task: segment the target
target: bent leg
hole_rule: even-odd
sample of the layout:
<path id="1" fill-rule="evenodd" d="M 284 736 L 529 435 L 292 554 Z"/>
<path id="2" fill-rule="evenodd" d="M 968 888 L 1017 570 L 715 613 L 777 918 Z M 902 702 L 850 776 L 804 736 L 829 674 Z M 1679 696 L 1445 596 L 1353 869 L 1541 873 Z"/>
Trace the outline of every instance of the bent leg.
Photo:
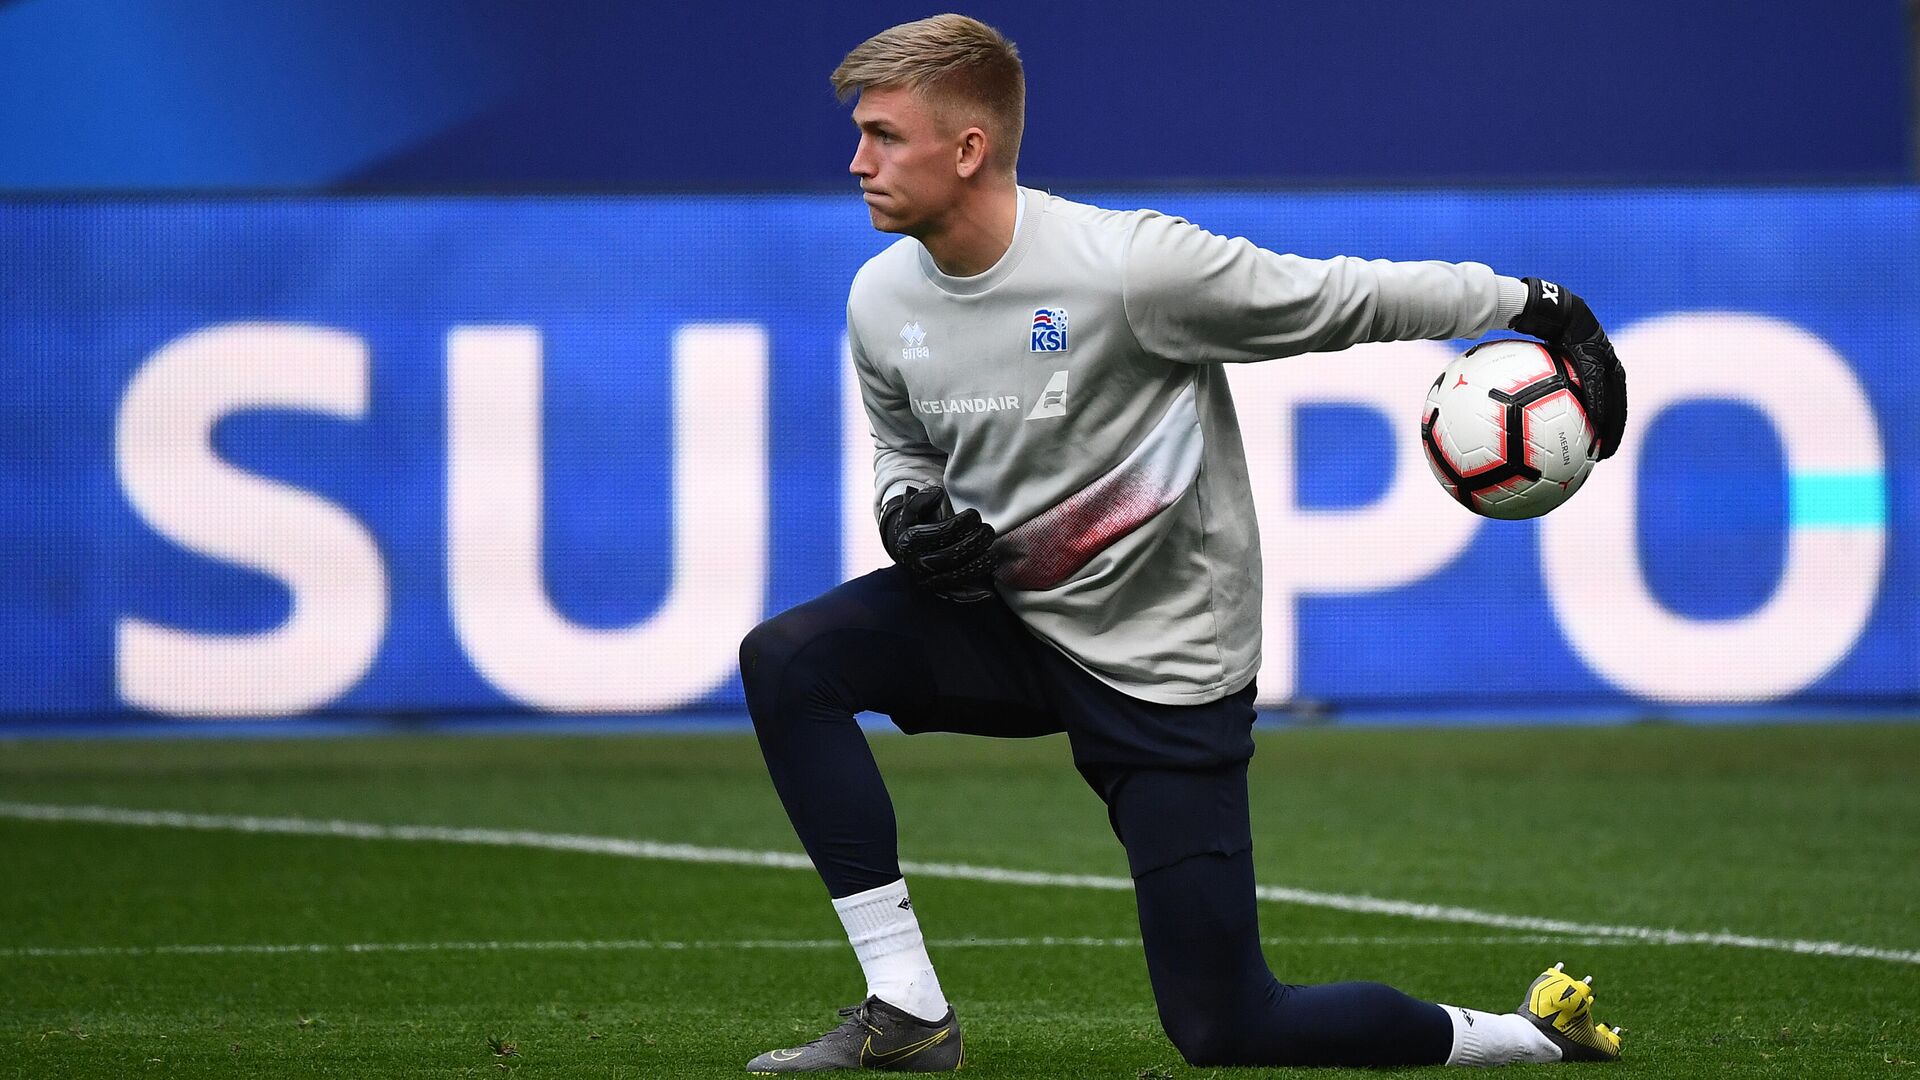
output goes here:
<path id="1" fill-rule="evenodd" d="M 772 780 L 799 838 L 835 899 L 899 880 L 895 818 L 889 795 L 854 715 L 863 711 L 885 712 L 906 732 L 937 730 L 1008 736 L 1040 735 L 1058 731 L 1033 673 L 1032 649 L 1043 648 L 997 599 L 966 605 L 947 603 L 915 587 L 898 570 L 886 569 L 855 579 L 757 626 L 742 642 L 740 668 L 748 706 Z"/>
<path id="2" fill-rule="evenodd" d="M 1444 1010 L 1379 983 L 1355 982 L 1305 986 L 1279 983 L 1260 950 L 1251 844 L 1234 842 L 1247 821 L 1245 765 L 1203 772 L 1130 771 L 1106 786 L 1114 825 L 1129 853 L 1149 973 L 1164 1028 L 1184 1057 L 1193 1065 L 1318 1065 L 1385 1066 L 1437 1064 L 1447 1061 L 1452 1042 L 1452 1021 Z M 1182 845 L 1166 824 L 1185 819 L 1193 840 Z"/>

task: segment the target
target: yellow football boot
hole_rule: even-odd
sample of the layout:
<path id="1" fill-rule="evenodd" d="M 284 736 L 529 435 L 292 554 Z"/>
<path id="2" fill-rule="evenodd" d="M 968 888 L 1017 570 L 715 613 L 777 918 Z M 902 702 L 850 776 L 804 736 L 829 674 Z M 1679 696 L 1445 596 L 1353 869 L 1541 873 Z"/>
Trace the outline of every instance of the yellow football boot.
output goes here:
<path id="1" fill-rule="evenodd" d="M 1613 1061 L 1621 1056 L 1621 1040 L 1618 1027 L 1610 1029 L 1595 1022 L 1592 1016 L 1593 994 L 1590 976 L 1578 981 L 1563 972 L 1563 963 L 1557 963 L 1533 981 L 1517 1011 L 1533 1023 L 1544 1035 L 1561 1049 L 1564 1061 Z"/>

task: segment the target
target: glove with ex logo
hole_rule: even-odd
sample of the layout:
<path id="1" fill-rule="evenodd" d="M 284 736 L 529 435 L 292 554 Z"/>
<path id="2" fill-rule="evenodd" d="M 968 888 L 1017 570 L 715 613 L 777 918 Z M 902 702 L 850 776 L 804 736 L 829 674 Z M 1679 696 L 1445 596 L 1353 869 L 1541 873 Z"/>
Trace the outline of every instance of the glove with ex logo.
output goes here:
<path id="1" fill-rule="evenodd" d="M 1627 398 L 1624 371 L 1606 334 L 1584 300 L 1556 283 L 1530 277 L 1522 279 L 1528 290 L 1525 306 L 1509 323 L 1509 328 L 1559 347 L 1569 356 L 1580 384 L 1575 390 L 1595 428 L 1597 457 L 1601 461 L 1615 454 L 1624 433 L 1627 415 Z"/>

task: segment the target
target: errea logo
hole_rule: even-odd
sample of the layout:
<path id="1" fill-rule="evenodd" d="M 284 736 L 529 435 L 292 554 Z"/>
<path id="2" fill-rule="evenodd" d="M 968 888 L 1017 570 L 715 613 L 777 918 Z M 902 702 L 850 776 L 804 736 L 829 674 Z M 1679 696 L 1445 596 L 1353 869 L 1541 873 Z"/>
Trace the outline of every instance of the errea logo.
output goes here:
<path id="1" fill-rule="evenodd" d="M 1065 308 L 1039 308 L 1033 313 L 1030 330 L 1030 351 L 1034 353 L 1065 352 L 1068 347 L 1068 314 Z"/>
<path id="2" fill-rule="evenodd" d="M 926 360 L 931 358 L 930 349 L 924 344 L 926 332 L 918 320 L 904 323 L 899 335 L 902 343 L 901 356 L 902 360 Z"/>

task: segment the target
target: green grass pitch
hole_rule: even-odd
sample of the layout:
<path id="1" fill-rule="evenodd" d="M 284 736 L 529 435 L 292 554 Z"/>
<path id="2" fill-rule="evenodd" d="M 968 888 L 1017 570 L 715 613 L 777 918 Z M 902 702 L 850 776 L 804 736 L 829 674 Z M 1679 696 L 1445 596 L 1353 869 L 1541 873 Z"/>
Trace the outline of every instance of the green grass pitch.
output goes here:
<path id="1" fill-rule="evenodd" d="M 798 852 L 748 735 L 674 737 L 374 737 L 344 740 L 0 743 L 0 916 L 0 1074 L 28 1077 L 738 1077 L 751 1054 L 818 1034 L 864 989 L 819 881 L 808 871 L 506 846 L 21 819 L 18 803 L 603 836 L 755 851 Z M 1270 902 L 1261 906 L 1269 960 L 1291 982 L 1376 977 L 1424 997 L 1504 1011 L 1551 961 L 1596 975 L 1599 1017 L 1625 1028 L 1627 1057 L 1619 1066 L 1550 1066 L 1637 1076 L 1920 1077 L 1920 724 L 1835 726 L 1263 731 L 1252 777 L 1261 883 L 1605 925 L 1739 934 L 1775 943 L 1835 942 L 1881 950 L 1882 957 L 1826 955 L 1716 943 L 1660 943 Z M 1126 891 L 924 876 L 911 879 L 932 953 L 965 1025 L 968 1075 L 983 1077 L 1378 1076 L 1371 1072 L 1187 1069 L 1158 1029 Z M 900 815 L 904 858 L 1060 874 L 1125 875 L 1102 809 L 1073 771 L 1061 738 L 1019 743 L 925 735 L 874 739 Z"/>

